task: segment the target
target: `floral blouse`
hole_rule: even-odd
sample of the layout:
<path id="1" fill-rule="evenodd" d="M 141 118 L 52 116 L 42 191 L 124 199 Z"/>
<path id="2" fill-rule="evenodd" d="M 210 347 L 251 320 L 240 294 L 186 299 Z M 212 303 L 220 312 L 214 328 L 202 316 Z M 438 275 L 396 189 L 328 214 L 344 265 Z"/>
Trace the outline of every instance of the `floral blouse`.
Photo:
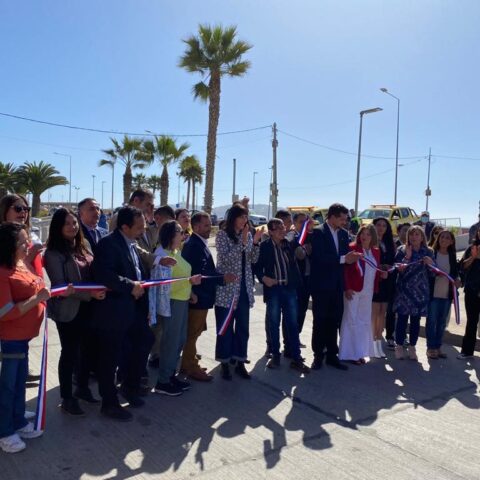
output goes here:
<path id="1" fill-rule="evenodd" d="M 251 265 L 257 262 L 259 255 L 259 247 L 253 245 L 253 237 L 249 232 L 247 243 L 244 247 L 240 233 L 236 244 L 223 229 L 217 233 L 215 241 L 217 252 L 217 269 L 219 273 L 234 273 L 237 277 L 237 281 L 223 286 L 218 286 L 216 292 L 216 305 L 222 307 L 229 308 L 234 295 L 239 298 L 241 283 L 244 279 L 249 301 L 250 307 L 253 307 L 254 301 L 254 280 Z M 245 254 L 245 279 L 242 278 L 242 257 L 243 251 Z"/>

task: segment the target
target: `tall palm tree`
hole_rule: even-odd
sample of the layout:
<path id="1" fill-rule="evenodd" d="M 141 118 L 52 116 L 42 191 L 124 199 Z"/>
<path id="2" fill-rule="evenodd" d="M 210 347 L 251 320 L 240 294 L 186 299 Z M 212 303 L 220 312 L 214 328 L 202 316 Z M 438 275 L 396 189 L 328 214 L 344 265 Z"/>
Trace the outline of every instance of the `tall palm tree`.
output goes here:
<path id="1" fill-rule="evenodd" d="M 120 143 L 116 138 L 110 138 L 114 148 L 103 150 L 107 157 L 99 161 L 99 166 L 110 166 L 113 170 L 118 161 L 125 166 L 123 177 L 123 202 L 128 203 L 132 188 L 133 172 L 134 169 L 142 169 L 151 164 L 153 158 L 150 152 L 143 148 L 143 140 L 129 137 L 125 134 Z M 114 183 L 112 180 L 112 188 Z"/>
<path id="2" fill-rule="evenodd" d="M 160 190 L 161 181 L 161 177 L 157 175 L 150 175 L 147 179 L 147 187 L 152 191 L 154 198 L 157 191 Z"/>
<path id="3" fill-rule="evenodd" d="M 32 216 L 37 216 L 40 209 L 40 197 L 42 193 L 51 188 L 56 186 L 67 185 L 68 181 L 64 176 L 58 175 L 60 173 L 51 165 L 41 161 L 37 164 L 36 162 L 26 162 L 18 168 L 18 182 L 24 187 L 27 192 L 32 194 Z"/>
<path id="4" fill-rule="evenodd" d="M 162 168 L 162 173 L 160 179 L 160 204 L 165 206 L 168 202 L 169 182 L 168 167 L 182 158 L 185 151 L 191 146 L 187 143 L 183 143 L 177 147 L 176 139 L 165 135 L 161 136 L 155 136 L 153 141 L 149 140 L 144 142 L 144 147 L 153 157 L 157 157 Z"/>
<path id="5" fill-rule="evenodd" d="M 139 173 L 132 177 L 132 187 L 135 189 L 139 189 L 144 190 L 149 187 L 148 186 L 148 179 L 146 175 L 142 173 Z"/>
<path id="6" fill-rule="evenodd" d="M 190 188 L 192 185 L 192 209 L 196 208 L 195 207 L 195 184 L 197 183 L 202 184 L 203 178 L 205 171 L 199 162 L 197 157 L 195 155 L 191 155 L 184 158 L 180 164 L 180 168 L 179 175 L 184 178 L 187 183 L 187 191 L 186 208 L 189 209 L 190 201 Z"/>
<path id="7" fill-rule="evenodd" d="M 249 61 L 241 59 L 243 55 L 253 47 L 246 42 L 235 39 L 237 32 L 235 26 L 224 28 L 220 25 L 213 26 L 207 25 L 199 25 L 198 36 L 193 35 L 184 40 L 187 47 L 179 62 L 179 67 L 186 69 L 189 73 L 200 73 L 204 80 L 194 85 L 192 89 L 193 96 L 205 102 L 209 101 L 209 118 L 206 167 L 206 176 L 204 202 L 205 210 L 211 214 L 213 202 L 213 191 L 216 150 L 216 139 L 220 113 L 221 80 L 223 76 L 237 77 L 245 75 L 251 65 Z"/>
<path id="8" fill-rule="evenodd" d="M 0 162 L 0 198 L 1 198 L 8 193 L 17 191 L 18 184 L 17 173 L 17 169 L 13 163 L 6 163 Z"/>

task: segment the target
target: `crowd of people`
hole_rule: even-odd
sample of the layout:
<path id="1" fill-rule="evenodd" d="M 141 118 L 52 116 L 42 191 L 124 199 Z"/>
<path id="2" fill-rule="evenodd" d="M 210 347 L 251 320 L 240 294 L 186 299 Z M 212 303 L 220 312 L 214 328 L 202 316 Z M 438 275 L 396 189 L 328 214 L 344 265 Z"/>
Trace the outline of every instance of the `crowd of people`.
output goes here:
<path id="1" fill-rule="evenodd" d="M 433 227 L 429 239 L 419 225 L 397 225 L 397 239 L 388 220 L 382 217 L 360 227 L 353 237 L 345 228 L 349 212 L 343 204 L 330 205 L 325 223 L 316 227 L 306 214 L 279 210 L 264 228 L 253 228 L 249 220 L 248 202 L 233 203 L 215 236 L 216 265 L 208 244 L 212 228 L 210 216 L 204 212 L 194 213 L 165 205 L 155 209 L 151 192 L 138 190 L 131 195 L 130 202 L 110 219 L 110 230 L 99 226 L 100 206 L 94 198 L 87 198 L 78 203 L 78 213 L 62 207 L 53 214 L 46 245 L 32 238 L 29 221 L 30 208 L 24 196 L 10 193 L 0 200 L 0 340 L 2 357 L 0 376 L 0 449 L 13 453 L 26 448 L 24 440 L 40 436 L 25 410 L 29 341 L 38 335 L 45 314 L 56 323 L 61 345 L 58 372 L 62 411 L 73 416 L 85 416 L 81 401 L 100 405 L 101 414 L 115 421 L 132 420 L 131 408 L 143 408 L 145 396 L 152 392 L 176 398 L 191 388 L 191 381 L 211 382 L 214 376 L 201 366 L 201 357 L 196 348 L 198 338 L 206 330 L 208 311 L 213 309 L 217 331 L 215 351 L 222 380 L 251 379 L 248 366 L 249 316 L 255 300 L 256 278 L 262 286 L 266 311 L 265 320 L 267 369 L 281 369 L 281 341 L 291 369 L 305 375 L 326 365 L 347 371 L 348 363 L 359 366 L 385 356 L 384 347 L 392 349 L 397 360 L 418 360 L 416 347 L 421 317 L 426 317 L 427 358 L 434 360 L 447 357 L 442 350 L 442 341 L 455 292 L 447 277 L 433 273 L 433 264 L 452 278 L 456 287 L 464 286 L 467 323 L 459 359 L 473 357 L 480 310 L 480 228 L 476 230 L 461 260 L 457 263 L 455 238 L 450 231 Z M 309 367 L 305 364 L 300 337 L 311 298 L 313 319 L 311 345 L 315 359 Z M 60 295 L 53 297 L 43 278 L 45 271 L 51 286 L 67 285 Z M 92 376 L 98 380 L 99 400 L 90 388 Z M 149 279 L 164 280 L 147 288 Z M 119 394 L 128 402 L 128 407 L 121 406 Z"/>

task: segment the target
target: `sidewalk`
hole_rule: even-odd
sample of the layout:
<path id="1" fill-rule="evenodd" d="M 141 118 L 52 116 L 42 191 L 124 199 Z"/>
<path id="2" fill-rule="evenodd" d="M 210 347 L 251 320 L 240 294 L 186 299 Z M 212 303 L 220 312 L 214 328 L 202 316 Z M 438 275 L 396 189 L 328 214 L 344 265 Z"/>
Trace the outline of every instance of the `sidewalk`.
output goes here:
<path id="1" fill-rule="evenodd" d="M 202 335 L 199 344 L 203 365 L 213 371 L 216 379 L 210 384 L 194 383 L 191 390 L 176 399 L 151 394 L 144 408 L 134 411 L 134 422 L 120 424 L 102 418 L 96 406 L 85 406 L 87 417 L 78 419 L 66 416 L 58 409 L 59 397 L 57 374 L 59 343 L 55 325 L 50 321 L 48 373 L 47 427 L 43 438 L 28 441 L 27 451 L 14 455 L 0 454 L 1 480 L 86 479 L 185 479 L 199 476 L 210 479 L 303 479 L 307 478 L 356 479 L 478 479 L 480 451 L 480 400 L 478 394 L 480 360 L 465 363 L 455 359 L 456 348 L 446 346 L 447 360 L 426 361 L 424 338 L 419 341 L 420 363 L 395 360 L 391 351 L 386 360 L 375 360 L 363 367 L 350 366 L 348 372 L 339 372 L 328 367 L 301 378 L 284 360 L 280 371 L 265 370 L 264 306 L 259 295 L 252 311 L 249 350 L 253 379 L 248 382 L 237 377 L 231 382 L 222 381 L 214 357 L 215 332 L 212 313 L 209 314 L 209 330 Z M 31 345 L 31 367 L 38 372 L 42 338 L 36 338 Z M 302 338 L 303 342 L 309 344 L 312 319 L 309 310 Z M 36 387 L 27 390 L 29 409 L 35 409 Z M 308 348 L 303 351 L 309 363 L 312 359 L 312 351 Z"/>

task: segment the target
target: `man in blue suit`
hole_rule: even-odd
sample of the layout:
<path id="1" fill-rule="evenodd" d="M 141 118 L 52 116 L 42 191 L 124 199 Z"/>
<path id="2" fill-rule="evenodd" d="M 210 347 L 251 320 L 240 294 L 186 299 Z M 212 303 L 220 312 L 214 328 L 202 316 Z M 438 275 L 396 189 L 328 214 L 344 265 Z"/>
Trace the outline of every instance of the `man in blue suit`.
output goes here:
<path id="1" fill-rule="evenodd" d="M 208 312 L 214 305 L 217 285 L 221 285 L 235 281 L 237 277 L 231 273 L 222 274 L 216 270 L 213 258 L 208 245 L 208 239 L 210 235 L 212 226 L 210 216 L 204 212 L 196 212 L 191 219 L 193 233 L 182 249 L 182 256 L 192 267 L 192 275 L 200 274 L 214 277 L 209 279 L 204 279 L 200 285 L 193 285 L 192 290 L 197 299 L 196 303 L 190 304 L 189 309 L 187 340 L 183 350 L 182 361 L 182 368 L 189 377 L 198 381 L 210 381 L 214 378 L 200 367 L 196 354 L 196 341 L 207 326 L 206 320 Z"/>
<path id="2" fill-rule="evenodd" d="M 97 243 L 110 232 L 106 229 L 98 226 L 101 213 L 99 204 L 94 198 L 84 198 L 78 205 L 78 214 L 83 234 L 87 242 L 92 253 L 95 254 Z"/>
<path id="3" fill-rule="evenodd" d="M 116 420 L 127 421 L 132 418 L 132 414 L 120 406 L 114 381 L 116 369 L 121 359 L 125 369 L 121 390 L 122 395 L 129 403 L 131 407 L 140 407 L 145 403 L 140 397 L 140 380 L 145 368 L 146 358 L 153 343 L 153 335 L 148 325 L 148 299 L 140 282 L 146 278 L 145 271 L 140 259 L 136 240 L 145 232 L 145 220 L 141 210 L 129 206 L 120 209 L 118 213 L 117 228 L 97 243 L 93 266 L 94 280 L 108 288 L 105 301 L 95 303 L 92 326 L 95 331 L 99 348 L 98 371 L 99 392 L 102 398 L 102 414 Z M 130 347 L 126 353 L 123 347 L 127 339 Z"/>
<path id="4" fill-rule="evenodd" d="M 326 364 L 341 370 L 346 370 L 347 366 L 341 363 L 338 358 L 337 335 L 343 313 L 343 294 L 344 288 L 343 265 L 357 262 L 361 254 L 354 252 L 349 252 L 349 238 L 348 233 L 344 228 L 347 222 L 348 209 L 343 204 L 335 203 L 329 207 L 326 222 L 319 227 L 314 229 L 310 237 L 311 249 L 310 262 L 311 266 L 310 279 L 312 298 L 313 322 L 312 347 L 314 354 L 314 361 L 311 368 L 315 370 L 321 368 L 324 357 L 326 354 Z"/>

